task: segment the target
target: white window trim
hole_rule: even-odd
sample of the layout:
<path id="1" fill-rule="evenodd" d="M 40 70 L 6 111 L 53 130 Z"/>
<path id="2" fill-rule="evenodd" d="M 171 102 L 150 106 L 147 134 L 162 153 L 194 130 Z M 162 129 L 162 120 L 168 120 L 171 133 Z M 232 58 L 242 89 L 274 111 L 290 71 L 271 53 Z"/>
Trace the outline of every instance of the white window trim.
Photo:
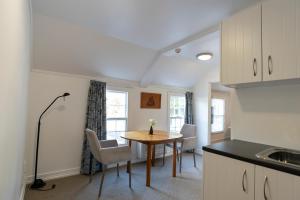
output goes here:
<path id="1" fill-rule="evenodd" d="M 168 98 L 167 107 L 168 105 L 167 112 L 167 123 L 168 131 L 171 132 L 170 127 L 170 121 L 171 123 L 170 118 L 171 120 L 170 113 L 170 97 L 173 96 L 184 97 L 185 99 L 185 93 L 178 93 L 168 92 Z M 184 118 L 185 121 L 185 113 L 183 118 Z"/>

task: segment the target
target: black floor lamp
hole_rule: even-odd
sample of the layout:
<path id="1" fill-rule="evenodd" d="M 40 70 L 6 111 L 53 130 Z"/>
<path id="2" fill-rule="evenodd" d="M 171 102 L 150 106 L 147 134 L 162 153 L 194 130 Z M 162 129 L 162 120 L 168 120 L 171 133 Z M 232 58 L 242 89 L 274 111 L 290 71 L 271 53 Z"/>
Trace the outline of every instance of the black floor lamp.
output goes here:
<path id="1" fill-rule="evenodd" d="M 40 129 L 41 123 L 41 119 L 42 117 L 51 106 L 60 98 L 66 98 L 64 97 L 71 95 L 68 93 L 64 93 L 64 94 L 55 98 L 50 104 L 42 113 L 39 118 L 38 125 L 37 142 L 36 148 L 35 163 L 35 170 L 34 181 L 32 185 L 31 184 L 31 189 L 38 189 L 43 187 L 47 184 L 41 179 L 37 179 L 37 173 L 38 159 L 39 143 Z M 55 186 L 56 185 L 53 185 L 53 189 Z"/>

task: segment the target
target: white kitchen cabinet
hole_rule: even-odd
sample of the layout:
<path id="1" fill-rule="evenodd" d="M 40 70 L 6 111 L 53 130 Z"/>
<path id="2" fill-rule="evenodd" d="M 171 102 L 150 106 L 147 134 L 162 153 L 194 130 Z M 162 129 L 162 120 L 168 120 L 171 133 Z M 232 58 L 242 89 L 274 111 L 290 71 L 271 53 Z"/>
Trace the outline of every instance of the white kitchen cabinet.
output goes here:
<path id="1" fill-rule="evenodd" d="M 258 5 L 247 9 L 237 14 L 222 22 L 221 41 L 221 82 L 226 85 L 244 83 L 258 82 L 262 81 L 262 71 L 261 48 L 261 5 Z"/>
<path id="2" fill-rule="evenodd" d="M 271 81 L 300 79 L 300 0 L 266 0 L 254 7 L 249 8 L 237 14 L 222 22 L 221 73 L 221 83 L 225 85 L 231 85 L 249 83 L 255 83 Z"/>
<path id="3" fill-rule="evenodd" d="M 256 166 L 255 173 L 255 200 L 299 200 L 300 198 L 300 177 L 282 172 L 263 167 L 259 166 Z"/>
<path id="4" fill-rule="evenodd" d="M 255 165 L 233 159 L 208 152 L 204 152 L 204 200 L 254 200 L 254 173 Z"/>
<path id="5" fill-rule="evenodd" d="M 274 80 L 293 79 L 299 77 L 300 61 L 300 0 L 267 0 L 262 3 L 262 32 L 263 66 L 263 80 L 266 81 Z"/>

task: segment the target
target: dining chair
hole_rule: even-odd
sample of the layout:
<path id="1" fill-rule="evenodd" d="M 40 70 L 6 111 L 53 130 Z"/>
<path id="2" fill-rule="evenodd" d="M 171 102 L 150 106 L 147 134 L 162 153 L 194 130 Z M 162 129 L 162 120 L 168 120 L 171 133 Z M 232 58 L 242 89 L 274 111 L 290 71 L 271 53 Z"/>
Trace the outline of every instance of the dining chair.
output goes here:
<path id="1" fill-rule="evenodd" d="M 100 186 L 98 195 L 98 199 L 100 199 L 103 184 L 107 165 L 117 163 L 117 174 L 119 177 L 119 162 L 127 161 L 127 166 L 129 177 L 129 186 L 131 189 L 131 150 L 129 146 L 119 146 L 117 140 L 98 140 L 98 138 L 95 132 L 89 129 L 86 129 L 86 133 L 91 152 L 95 159 L 103 165 L 103 170 L 101 178 Z M 92 180 L 92 172 L 90 175 L 90 183 Z"/>
<path id="2" fill-rule="evenodd" d="M 177 159 L 178 159 L 180 163 L 180 167 L 179 170 L 181 174 L 182 164 L 182 153 L 185 151 L 191 150 L 193 154 L 194 166 L 195 168 L 196 166 L 196 164 L 195 151 L 197 143 L 196 130 L 196 125 L 188 124 L 184 124 L 180 132 L 183 136 L 182 138 L 178 140 L 177 147 L 176 146 L 177 154 Z M 163 166 L 165 162 L 165 160 L 166 147 L 168 147 L 173 148 L 173 144 L 169 143 L 171 144 L 166 144 L 164 145 L 163 156 Z M 180 156 L 178 152 L 178 151 L 180 151 Z"/>

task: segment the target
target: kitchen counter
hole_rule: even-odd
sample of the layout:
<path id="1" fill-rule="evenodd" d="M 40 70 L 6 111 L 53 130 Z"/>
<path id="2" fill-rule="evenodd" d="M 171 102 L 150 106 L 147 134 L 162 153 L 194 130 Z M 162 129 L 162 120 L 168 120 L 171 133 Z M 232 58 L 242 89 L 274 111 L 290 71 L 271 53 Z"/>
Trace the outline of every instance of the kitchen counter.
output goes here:
<path id="1" fill-rule="evenodd" d="M 206 146 L 205 145 L 202 149 L 207 152 L 213 153 L 231 158 L 239 160 L 269 168 L 284 172 L 295 175 L 300 176 L 300 171 L 297 167 L 289 166 L 282 164 L 266 160 L 261 159 L 256 157 L 256 154 L 264 150 L 275 147 L 273 146 L 249 142 L 238 140 L 228 140 L 230 141 L 226 141 Z"/>

